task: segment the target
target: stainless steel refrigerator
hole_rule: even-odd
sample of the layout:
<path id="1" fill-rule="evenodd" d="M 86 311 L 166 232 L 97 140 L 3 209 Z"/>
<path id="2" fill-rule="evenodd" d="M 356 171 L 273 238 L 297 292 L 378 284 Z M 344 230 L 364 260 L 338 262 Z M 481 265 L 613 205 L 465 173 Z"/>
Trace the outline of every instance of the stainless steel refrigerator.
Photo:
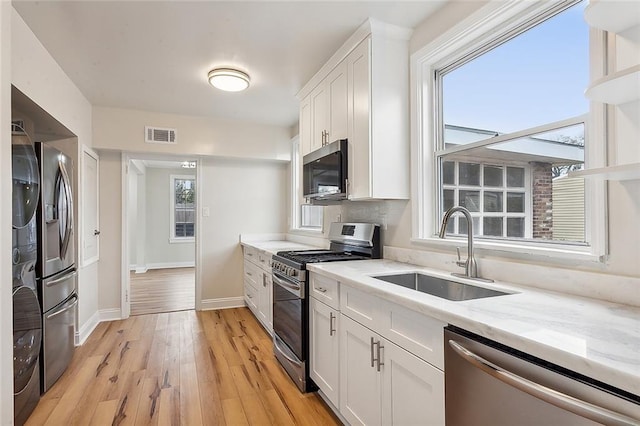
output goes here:
<path id="1" fill-rule="evenodd" d="M 41 192 L 38 215 L 38 247 L 39 257 L 37 269 L 38 283 L 38 293 L 42 308 L 43 340 L 41 356 L 42 391 L 46 392 L 58 379 L 66 369 L 73 355 L 75 346 L 75 328 L 77 312 L 77 274 L 75 260 L 73 190 L 72 180 L 73 172 L 73 163 L 71 158 L 45 143 L 36 143 L 36 152 L 38 156 L 41 178 Z"/>

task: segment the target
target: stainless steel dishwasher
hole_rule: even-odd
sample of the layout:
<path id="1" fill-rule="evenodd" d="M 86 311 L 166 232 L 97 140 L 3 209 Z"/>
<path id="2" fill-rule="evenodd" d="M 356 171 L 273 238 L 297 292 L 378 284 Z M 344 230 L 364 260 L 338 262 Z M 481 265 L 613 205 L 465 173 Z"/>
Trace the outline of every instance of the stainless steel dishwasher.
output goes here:
<path id="1" fill-rule="evenodd" d="M 640 425 L 640 396 L 607 385 L 501 344 L 449 325 L 445 330 L 445 401 L 447 426 L 546 425 Z"/>

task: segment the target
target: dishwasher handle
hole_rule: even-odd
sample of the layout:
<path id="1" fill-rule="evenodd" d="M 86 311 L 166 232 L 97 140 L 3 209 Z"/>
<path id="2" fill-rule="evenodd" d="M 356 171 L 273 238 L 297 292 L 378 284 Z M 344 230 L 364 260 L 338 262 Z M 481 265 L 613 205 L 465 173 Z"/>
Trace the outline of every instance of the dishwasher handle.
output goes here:
<path id="1" fill-rule="evenodd" d="M 627 426 L 638 425 L 638 420 L 576 398 L 552 389 L 512 373 L 472 352 L 454 340 L 447 341 L 451 347 L 461 358 L 495 378 L 526 393 L 555 406 L 596 422 L 612 425 Z"/>

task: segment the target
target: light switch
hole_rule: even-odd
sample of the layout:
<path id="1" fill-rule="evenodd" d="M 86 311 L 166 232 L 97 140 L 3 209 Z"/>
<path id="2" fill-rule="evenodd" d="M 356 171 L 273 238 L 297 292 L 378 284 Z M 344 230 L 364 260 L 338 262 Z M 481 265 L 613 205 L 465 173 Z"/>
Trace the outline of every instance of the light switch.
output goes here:
<path id="1" fill-rule="evenodd" d="M 202 210 L 202 216 L 205 217 L 209 217 L 210 215 L 210 208 L 208 207 L 203 207 Z"/>

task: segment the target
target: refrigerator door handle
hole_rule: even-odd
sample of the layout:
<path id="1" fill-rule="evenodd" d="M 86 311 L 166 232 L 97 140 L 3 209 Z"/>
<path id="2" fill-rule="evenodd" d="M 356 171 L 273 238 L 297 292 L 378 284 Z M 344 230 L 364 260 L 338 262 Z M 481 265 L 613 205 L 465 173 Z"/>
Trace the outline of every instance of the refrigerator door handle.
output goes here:
<path id="1" fill-rule="evenodd" d="M 52 281 L 47 282 L 45 285 L 48 287 L 50 287 L 60 283 L 66 281 L 71 278 L 72 278 L 78 274 L 77 270 L 75 270 L 71 273 L 67 274 L 62 277 Z"/>
<path id="2" fill-rule="evenodd" d="M 62 178 L 62 183 L 65 195 L 67 206 L 66 212 L 67 214 L 66 226 L 62 243 L 61 258 L 67 257 L 66 256 L 68 248 L 71 241 L 71 234 L 73 227 L 73 199 L 71 191 L 70 180 L 65 166 L 63 162 L 59 160 L 59 167 Z"/>
<path id="3" fill-rule="evenodd" d="M 47 320 L 59 315 L 71 309 L 77 305 L 78 301 L 77 297 L 74 296 L 74 301 L 63 309 L 55 312 L 46 316 Z"/>
<path id="4" fill-rule="evenodd" d="M 573 397 L 542 385 L 515 374 L 485 359 L 466 348 L 459 343 L 453 340 L 448 340 L 448 343 L 455 352 L 464 360 L 500 381 L 548 403 L 599 423 L 614 425 L 628 426 L 637 425 L 637 421 L 624 415 Z"/>

